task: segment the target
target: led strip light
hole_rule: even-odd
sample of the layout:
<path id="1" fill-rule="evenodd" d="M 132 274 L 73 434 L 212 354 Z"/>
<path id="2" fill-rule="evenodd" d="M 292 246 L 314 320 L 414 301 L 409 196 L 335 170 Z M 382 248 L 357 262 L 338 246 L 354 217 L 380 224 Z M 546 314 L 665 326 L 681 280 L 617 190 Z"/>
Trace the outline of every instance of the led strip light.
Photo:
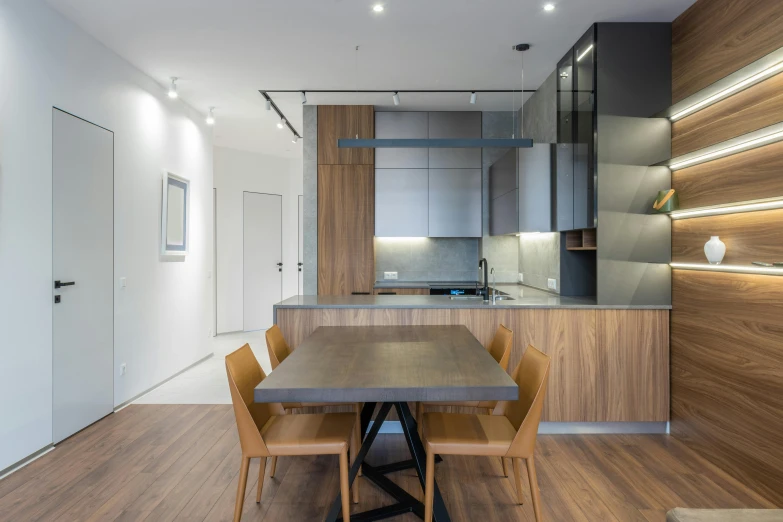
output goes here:
<path id="1" fill-rule="evenodd" d="M 783 131 L 779 131 L 768 135 L 752 139 L 710 152 L 693 157 L 685 160 L 672 163 L 669 167 L 672 171 L 681 169 L 690 166 L 730 155 L 736 152 L 748 150 L 783 139 Z"/>
<path id="2" fill-rule="evenodd" d="M 715 94 L 676 113 L 669 118 L 672 122 L 676 121 L 688 115 L 698 111 L 739 91 L 763 80 L 779 72 L 783 71 L 783 61 L 766 69 Z"/>
<path id="3" fill-rule="evenodd" d="M 669 214 L 673 220 L 681 219 L 739 213 L 766 210 L 783 209 L 783 199 L 770 200 L 732 204 L 730 205 L 673 211 Z"/>
<path id="4" fill-rule="evenodd" d="M 734 273 L 742 273 L 783 276 L 783 268 L 749 266 L 729 265 L 716 265 L 708 264 L 686 263 L 677 263 L 673 262 L 669 264 L 673 268 L 678 269 L 702 271 L 710 271 Z"/>

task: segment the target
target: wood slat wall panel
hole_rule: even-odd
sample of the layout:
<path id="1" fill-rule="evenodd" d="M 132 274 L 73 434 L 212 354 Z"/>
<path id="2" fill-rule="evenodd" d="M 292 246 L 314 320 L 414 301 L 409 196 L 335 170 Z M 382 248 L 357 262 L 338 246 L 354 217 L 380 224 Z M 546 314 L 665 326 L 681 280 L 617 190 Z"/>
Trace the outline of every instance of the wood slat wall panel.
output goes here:
<path id="1" fill-rule="evenodd" d="M 503 324 L 514 331 L 514 343 L 508 371 L 517 365 L 529 343 L 552 357 L 553 365 L 542 420 L 551 422 L 668 421 L 668 310 L 620 310 L 614 311 L 542 309 L 281 309 L 277 313 L 277 322 L 293 350 L 319 326 L 412 325 L 464 324 L 484 346 L 488 346 L 499 324 Z"/>
<path id="2" fill-rule="evenodd" d="M 783 505 L 783 432 L 783 278 L 772 276 L 683 271 L 675 270 L 673 276 L 672 353 L 672 433 L 777 504 Z"/>
<path id="3" fill-rule="evenodd" d="M 783 141 L 673 172 L 672 177 L 672 188 L 677 190 L 681 209 L 694 208 L 783 196 Z"/>
<path id="4" fill-rule="evenodd" d="M 783 46 L 783 3 L 775 0 L 699 0 L 673 22 L 672 54 L 673 102 L 678 102 L 731 73 Z"/>
<path id="5" fill-rule="evenodd" d="M 356 138 L 369 139 L 374 138 L 374 106 L 331 106 L 319 105 L 318 110 L 318 165 L 374 165 L 374 149 L 355 149 L 351 148 L 341 149 L 337 148 L 337 140 L 341 138 Z"/>
<path id="6" fill-rule="evenodd" d="M 726 245 L 726 254 L 722 264 L 733 265 L 744 265 L 751 266 L 752 261 L 783 262 L 783 208 L 774 210 L 761 211 L 677 220 L 672 220 L 672 262 L 707 263 L 703 248 L 711 236 L 718 235 Z"/>
<path id="7" fill-rule="evenodd" d="M 374 168 L 370 165 L 318 165 L 318 294 L 323 295 L 349 295 L 353 292 L 372 292 L 375 279 L 374 252 Z"/>
<path id="8" fill-rule="evenodd" d="M 779 74 L 700 111 L 674 122 L 672 126 L 672 156 L 676 157 L 762 128 L 783 121 L 783 74 Z"/>

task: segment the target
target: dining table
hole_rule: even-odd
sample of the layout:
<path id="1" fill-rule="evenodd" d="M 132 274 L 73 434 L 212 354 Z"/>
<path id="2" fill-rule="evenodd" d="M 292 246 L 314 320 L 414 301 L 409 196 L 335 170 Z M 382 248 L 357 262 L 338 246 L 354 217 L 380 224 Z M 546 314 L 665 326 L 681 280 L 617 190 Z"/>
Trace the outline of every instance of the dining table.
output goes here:
<path id="1" fill-rule="evenodd" d="M 363 477 L 371 481 L 396 500 L 395 504 L 351 515 L 351 521 L 370 521 L 386 519 L 406 513 L 413 513 L 423 520 L 424 508 L 422 502 L 388 478 L 387 474 L 405 469 L 415 468 L 423 491 L 425 480 L 425 450 L 417 429 L 417 421 L 411 413 L 408 402 L 472 401 L 516 400 L 518 396 L 517 385 L 466 327 L 461 325 L 434 325 L 430 326 L 320 326 L 308 337 L 266 378 L 254 389 L 254 401 L 259 402 L 305 402 L 364 403 L 361 414 L 362 444 L 350 469 L 349 480 L 352 484 L 361 468 Z M 406 461 L 372 465 L 364 460 L 391 408 L 395 408 L 411 457 Z M 434 521 L 439 522 L 451 521 L 436 482 L 434 496 Z M 341 501 L 339 492 L 325 520 L 329 522 L 340 520 Z"/>

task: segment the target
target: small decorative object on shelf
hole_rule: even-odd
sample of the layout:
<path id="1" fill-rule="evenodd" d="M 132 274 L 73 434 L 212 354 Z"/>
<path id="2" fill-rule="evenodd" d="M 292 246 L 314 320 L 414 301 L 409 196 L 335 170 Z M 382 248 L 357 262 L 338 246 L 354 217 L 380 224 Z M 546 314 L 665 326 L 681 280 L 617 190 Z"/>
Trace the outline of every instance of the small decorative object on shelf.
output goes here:
<path id="1" fill-rule="evenodd" d="M 710 264 L 719 265 L 722 261 L 726 252 L 726 246 L 719 238 L 719 236 L 711 236 L 710 240 L 705 243 L 704 250 L 706 256 Z"/>
<path id="2" fill-rule="evenodd" d="M 665 213 L 674 211 L 679 209 L 679 198 L 674 188 L 667 191 L 660 191 L 653 205 L 653 210 L 659 213 Z"/>

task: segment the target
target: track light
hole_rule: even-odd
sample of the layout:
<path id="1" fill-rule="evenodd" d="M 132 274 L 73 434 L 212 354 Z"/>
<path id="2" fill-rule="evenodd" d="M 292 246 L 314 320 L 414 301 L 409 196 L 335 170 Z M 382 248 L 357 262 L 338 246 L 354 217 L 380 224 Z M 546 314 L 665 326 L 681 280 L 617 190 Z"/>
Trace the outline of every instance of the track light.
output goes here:
<path id="1" fill-rule="evenodd" d="M 208 115 L 206 119 L 206 123 L 209 125 L 214 125 L 215 123 L 215 119 L 213 111 L 214 111 L 214 107 L 210 107 Z"/>
<path id="2" fill-rule="evenodd" d="M 277 128 L 279 129 L 284 129 L 285 119 L 281 118 L 281 119 L 277 124 Z"/>
<path id="3" fill-rule="evenodd" d="M 307 102 L 306 92 L 301 90 L 300 97 L 302 105 L 306 104 Z"/>
<path id="4" fill-rule="evenodd" d="M 475 105 L 477 102 L 477 93 L 472 91 L 470 99 L 470 104 L 471 104 Z"/>
<path id="5" fill-rule="evenodd" d="M 178 98 L 177 85 L 176 86 L 177 77 L 172 77 L 170 87 L 168 92 L 168 96 L 172 99 L 174 99 Z"/>
<path id="6" fill-rule="evenodd" d="M 272 109 L 272 104 L 271 99 L 266 99 L 265 103 L 266 105 L 266 110 L 269 111 Z"/>
<path id="7" fill-rule="evenodd" d="M 398 92 L 394 92 L 393 97 L 392 96 L 395 107 L 400 105 L 400 98 Z"/>
<path id="8" fill-rule="evenodd" d="M 296 144 L 298 141 L 299 137 L 297 135 L 293 135 L 292 139 L 292 143 Z"/>

